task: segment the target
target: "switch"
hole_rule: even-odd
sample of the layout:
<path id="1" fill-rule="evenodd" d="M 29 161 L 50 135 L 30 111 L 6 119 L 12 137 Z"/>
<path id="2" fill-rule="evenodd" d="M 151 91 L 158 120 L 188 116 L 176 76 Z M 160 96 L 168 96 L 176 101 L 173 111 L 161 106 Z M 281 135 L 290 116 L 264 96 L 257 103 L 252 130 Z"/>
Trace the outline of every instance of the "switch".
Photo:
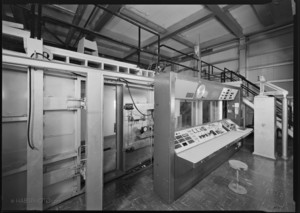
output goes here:
<path id="1" fill-rule="evenodd" d="M 183 146 L 179 145 L 181 144 L 177 144 L 176 146 L 175 144 L 175 149 L 177 149 Z"/>

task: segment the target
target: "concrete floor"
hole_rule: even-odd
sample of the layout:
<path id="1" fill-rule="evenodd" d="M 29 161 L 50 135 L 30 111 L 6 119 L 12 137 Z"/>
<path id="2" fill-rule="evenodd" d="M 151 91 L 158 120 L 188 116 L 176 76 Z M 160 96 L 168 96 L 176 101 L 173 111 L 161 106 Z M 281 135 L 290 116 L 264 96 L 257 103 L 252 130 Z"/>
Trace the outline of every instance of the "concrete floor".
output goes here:
<path id="1" fill-rule="evenodd" d="M 253 155 L 253 135 L 247 138 L 242 149 L 231 157 L 231 159 L 241 160 L 248 165 L 248 171 L 242 173 L 240 177 L 240 183 L 247 189 L 248 193 L 244 195 L 239 195 L 229 190 L 228 185 L 231 181 L 235 179 L 235 171 L 230 168 L 228 161 L 225 162 L 219 167 L 172 204 L 165 204 L 153 191 L 153 172 L 152 167 L 144 170 L 132 176 L 122 178 L 104 185 L 103 202 L 104 210 L 255 210 L 285 212 L 295 212 L 295 204 L 293 200 L 293 164 L 292 147 L 293 141 L 289 140 L 289 158 L 286 162 L 279 157 L 276 161 L 269 159 Z M 85 210 L 85 194 L 83 194 L 51 208 L 51 210 Z M 278 154 L 280 157 L 280 139 L 278 142 Z"/>

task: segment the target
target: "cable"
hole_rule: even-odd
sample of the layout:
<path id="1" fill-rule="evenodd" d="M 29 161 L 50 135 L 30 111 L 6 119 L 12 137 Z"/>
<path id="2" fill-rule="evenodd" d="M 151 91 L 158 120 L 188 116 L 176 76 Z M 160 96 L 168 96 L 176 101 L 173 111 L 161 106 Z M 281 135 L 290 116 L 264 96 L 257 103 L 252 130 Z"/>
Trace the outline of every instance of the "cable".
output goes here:
<path id="1" fill-rule="evenodd" d="M 141 112 L 136 105 L 131 94 L 130 89 L 128 83 L 130 83 L 130 82 L 123 78 L 119 78 L 119 81 L 122 81 L 126 83 L 128 91 L 134 106 L 138 112 L 142 115 L 146 117 L 147 116 L 151 116 L 152 114 L 152 113 L 147 115 Z"/>
<path id="2" fill-rule="evenodd" d="M 35 149 L 34 145 L 33 147 L 30 140 L 30 130 L 31 114 L 31 68 L 29 65 L 29 110 L 28 115 L 27 130 L 27 139 L 29 147 L 33 150 Z"/>
<path id="3" fill-rule="evenodd" d="M 32 109 L 31 102 L 31 85 L 32 87 L 31 82 L 31 66 L 29 66 L 29 89 L 28 93 L 29 99 L 29 110 L 28 114 L 27 131 L 27 140 L 29 147 L 33 150 L 38 150 L 34 145 L 31 140 L 30 136 L 31 130 L 31 124 L 30 126 L 31 120 L 31 107 Z M 43 54 L 34 52 L 35 53 L 32 53 L 30 57 L 32 58 L 34 55 L 34 54 L 43 56 L 43 58 L 45 58 L 50 61 L 49 56 L 50 55 L 46 52 L 43 52 Z M 48 57 L 45 56 L 45 53 L 47 53 Z"/>

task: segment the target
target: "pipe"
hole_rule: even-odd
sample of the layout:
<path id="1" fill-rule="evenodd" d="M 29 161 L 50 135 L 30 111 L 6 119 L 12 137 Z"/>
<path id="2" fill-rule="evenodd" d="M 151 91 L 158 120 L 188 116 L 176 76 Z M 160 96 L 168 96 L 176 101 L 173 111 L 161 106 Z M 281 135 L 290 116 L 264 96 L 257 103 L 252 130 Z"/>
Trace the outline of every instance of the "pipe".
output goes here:
<path id="1" fill-rule="evenodd" d="M 95 11 L 95 9 L 98 7 L 95 6 L 89 16 L 86 22 L 85 21 L 84 29 L 86 27 L 90 20 Z M 75 43 L 74 42 L 73 47 L 75 47 L 79 41 L 80 37 L 82 34 L 82 32 L 80 32 L 80 33 L 77 37 Z"/>
<path id="2" fill-rule="evenodd" d="M 50 22 L 67 26 L 72 27 L 82 32 L 89 34 L 91 34 L 97 37 L 101 37 L 105 39 L 122 45 L 125 46 L 138 50 L 138 47 L 133 46 L 133 45 L 122 42 L 100 34 L 91 30 L 86 29 L 82 27 L 80 27 L 71 23 L 66 22 L 58 19 L 47 16 L 41 16 L 42 20 L 45 21 Z M 153 55 L 157 55 L 158 57 L 158 63 L 160 59 L 160 55 L 156 53 L 151 52 L 146 50 L 141 50 L 139 51 L 144 52 Z M 22 7 L 20 8 L 27 10 L 26 8 Z M 160 41 L 160 37 L 158 34 L 159 38 L 159 43 Z M 158 53 L 160 53 L 160 51 L 158 48 Z M 33 15 L 34 16 L 35 16 L 34 12 Z M 142 27 L 141 27 L 142 29 L 144 28 Z"/>
<path id="3" fill-rule="evenodd" d="M 161 47 L 165 47 L 179 53 L 182 55 L 186 55 L 185 56 L 196 60 L 200 60 L 194 57 L 184 53 L 180 51 L 168 46 L 164 44 L 161 45 L 159 46 Z"/>
<path id="4" fill-rule="evenodd" d="M 35 20 L 34 22 L 35 18 L 35 6 L 34 2 L 31 6 L 31 25 L 30 34 L 30 38 L 34 38 L 35 36 L 35 28 L 34 30 L 35 26 Z"/>
<path id="5" fill-rule="evenodd" d="M 138 27 L 138 66 L 140 66 L 140 56 L 141 42 L 141 27 Z"/>
<path id="6" fill-rule="evenodd" d="M 58 19 L 47 16 L 43 16 L 43 19 L 46 21 L 58 24 L 61 24 L 67 26 L 72 27 L 79 30 L 84 32 L 87 33 L 91 34 L 97 37 L 101 37 L 105 39 L 122 45 L 138 50 L 138 47 L 133 46 L 133 45 L 122 42 L 100 34 L 100 33 L 95 32 L 91 30 L 86 29 L 78 26 L 71 23 L 69 23 L 59 20 Z M 152 55 L 158 55 L 158 54 L 145 50 L 139 50 L 142 52 L 148 53 Z"/>
<path id="7" fill-rule="evenodd" d="M 158 35 L 158 50 L 157 54 L 158 54 L 157 62 L 157 66 L 159 66 L 160 58 L 160 35 Z"/>
<path id="8" fill-rule="evenodd" d="M 37 32 L 38 30 L 37 34 L 38 32 L 37 38 L 38 36 L 38 41 L 39 39 L 40 41 L 42 32 L 41 21 L 42 7 L 42 5 L 40 4 L 38 4 L 38 18 L 37 25 L 38 29 Z"/>
<path id="9" fill-rule="evenodd" d="M 183 65 L 169 60 L 163 59 L 165 60 L 161 60 L 161 61 L 165 61 L 171 63 L 171 64 L 175 64 L 186 68 L 194 71 L 199 71 L 195 69 L 194 68 Z"/>
<path id="10" fill-rule="evenodd" d="M 283 96 L 282 105 L 282 158 L 285 160 L 289 159 L 288 158 L 287 153 L 287 141 L 288 137 L 287 133 L 288 127 L 288 118 L 287 103 L 287 99 L 286 95 Z"/>
<path id="11" fill-rule="evenodd" d="M 43 19 L 46 21 L 58 24 L 61 24 L 66 26 L 73 27 L 85 33 L 89 33 L 95 36 L 104 38 L 104 39 L 112 41 L 123 45 L 131 48 L 135 48 L 135 49 L 137 48 L 132 45 L 118 41 L 106 36 L 104 36 L 98 33 L 91 30 L 86 29 L 78 26 L 71 23 L 68 23 L 51 17 L 45 16 L 43 16 Z"/>

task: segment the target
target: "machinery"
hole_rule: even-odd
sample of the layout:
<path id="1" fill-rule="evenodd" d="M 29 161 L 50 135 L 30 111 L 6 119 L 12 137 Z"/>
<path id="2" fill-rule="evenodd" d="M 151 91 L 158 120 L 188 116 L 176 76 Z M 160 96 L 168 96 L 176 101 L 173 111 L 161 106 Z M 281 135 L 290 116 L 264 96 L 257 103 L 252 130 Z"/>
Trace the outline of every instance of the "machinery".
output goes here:
<path id="1" fill-rule="evenodd" d="M 287 151 L 287 147 L 288 135 L 293 136 L 293 132 L 288 127 L 288 108 L 287 99 L 288 91 L 285 90 L 267 81 L 263 76 L 259 76 L 260 86 L 260 94 L 254 98 L 254 104 L 253 108 L 255 113 L 254 114 L 254 128 L 255 132 L 254 139 L 254 150 L 253 154 L 273 159 L 275 160 L 277 156 L 276 151 L 276 131 L 277 127 L 282 129 L 282 158 L 286 160 L 288 158 Z M 274 96 L 282 96 L 281 113 L 281 118 L 276 116 L 276 100 Z M 273 97 L 268 96 L 272 95 Z"/>
<path id="2" fill-rule="evenodd" d="M 10 48 L 9 42 L 18 42 L 18 49 L 2 49 L 2 73 L 3 77 L 2 98 L 2 209 L 9 210 L 43 210 L 62 202 L 72 197 L 85 192 L 86 196 L 86 210 L 97 210 L 102 209 L 102 196 L 103 184 L 108 174 L 120 172 L 124 173 L 151 156 L 153 131 L 153 83 L 154 71 L 140 69 L 135 65 L 116 61 L 96 56 L 52 47 L 44 45 L 42 39 L 30 38 L 30 33 L 18 25 L 9 22 L 2 25 L 3 40 L 7 43 L 6 47 Z M 142 113 L 149 116 L 139 115 L 137 108 Z M 119 174 L 113 174 L 109 179 Z M 122 138 L 128 138 L 125 142 Z"/>
<path id="3" fill-rule="evenodd" d="M 154 190 L 165 202 L 170 203 L 178 198 L 226 160 L 232 155 L 239 150 L 242 145 L 241 139 L 250 134 L 254 130 L 247 128 L 241 127 L 241 102 L 242 98 L 240 88 L 235 86 L 183 76 L 173 72 L 161 73 L 155 77 L 155 115 L 154 120 L 155 124 L 154 141 Z M 205 116 L 207 121 L 203 122 Z"/>

